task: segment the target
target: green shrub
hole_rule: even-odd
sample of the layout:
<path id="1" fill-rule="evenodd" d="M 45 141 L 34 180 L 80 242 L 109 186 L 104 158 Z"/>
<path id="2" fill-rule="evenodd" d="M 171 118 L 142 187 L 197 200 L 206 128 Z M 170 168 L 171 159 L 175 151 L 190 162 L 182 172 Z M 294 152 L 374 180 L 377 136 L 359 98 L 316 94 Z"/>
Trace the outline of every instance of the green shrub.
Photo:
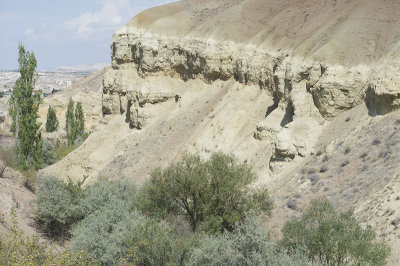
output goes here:
<path id="1" fill-rule="evenodd" d="M 37 220 L 45 226 L 45 230 L 53 236 L 60 236 L 64 235 L 69 231 L 67 231 L 72 224 L 82 219 L 84 215 L 80 206 L 79 201 L 82 196 L 81 194 L 75 193 L 68 187 L 68 185 L 61 180 L 55 177 L 38 177 L 38 189 L 35 200 L 36 208 L 34 213 Z"/>
<path id="2" fill-rule="evenodd" d="M 37 187 L 36 176 L 37 172 L 33 170 L 23 170 L 19 172 L 22 174 L 23 180 L 23 184 L 25 187 L 26 188 L 32 192 L 36 192 Z"/>
<path id="3" fill-rule="evenodd" d="M 163 170 L 157 169 L 152 172 L 150 180 L 142 187 L 139 199 L 143 211 L 159 218 L 164 218 L 170 215 L 184 215 L 192 226 L 193 231 L 199 229 L 211 232 L 219 232 L 225 230 L 232 230 L 235 223 L 244 219 L 248 211 L 263 211 L 269 215 L 272 208 L 272 201 L 266 189 L 252 189 L 248 186 L 256 180 L 256 176 L 250 167 L 245 164 L 238 164 L 233 156 L 216 153 L 207 161 L 202 160 L 199 156 L 189 155 L 183 156 L 181 160 Z"/>
<path id="4" fill-rule="evenodd" d="M 121 262 L 124 264 L 131 263 L 134 265 L 180 265 L 187 260 L 187 256 L 190 250 L 192 237 L 189 235 L 178 234 L 173 227 L 163 221 L 160 222 L 152 219 L 148 219 L 142 223 L 137 223 L 129 232 L 125 242 L 126 246 L 129 247 L 127 254 Z"/>
<path id="5" fill-rule="evenodd" d="M 13 149 L 11 148 L 6 148 L 0 147 L 0 162 L 1 160 L 0 169 L 0 178 L 3 177 L 4 171 L 5 171 L 7 167 L 14 167 L 17 165 L 16 162 L 16 157 Z"/>
<path id="6" fill-rule="evenodd" d="M 82 199 L 80 203 L 80 207 L 86 215 L 90 214 L 97 210 L 102 208 L 106 208 L 115 203 L 115 202 L 125 204 L 127 208 L 132 209 L 134 205 L 132 199 L 135 193 L 135 188 L 132 182 L 128 180 L 109 181 L 106 179 L 102 179 L 94 184 L 87 187 L 85 191 Z"/>
<path id="7" fill-rule="evenodd" d="M 132 182 L 126 181 L 118 181 L 108 182 L 104 180 L 86 189 L 80 203 L 80 208 L 85 214 L 85 218 L 74 226 L 72 233 L 72 243 L 71 247 L 73 251 L 85 250 L 90 258 L 98 259 L 107 264 L 112 264 L 118 262 L 122 257 L 126 255 L 128 248 L 124 242 L 127 234 L 136 226 L 145 222 L 145 218 L 133 209 L 132 198 L 134 191 Z"/>
<path id="8" fill-rule="evenodd" d="M 309 207 L 304 213 L 300 219 L 294 219 L 285 223 L 283 230 L 283 234 L 282 245 L 290 250 L 295 250 L 300 246 L 304 246 L 309 257 L 312 261 L 326 265 L 384 265 L 390 253 L 390 249 L 382 243 L 375 241 L 375 232 L 370 228 L 363 229 L 354 217 L 353 210 L 349 210 L 345 212 L 337 212 L 329 201 L 325 200 L 314 200 Z"/>
<path id="9" fill-rule="evenodd" d="M 43 142 L 43 163 L 42 168 L 44 168 L 55 163 L 57 161 L 56 157 L 55 146 L 51 141 L 45 140 Z"/>
<path id="10" fill-rule="evenodd" d="M 67 250 L 60 252 L 53 252 L 40 243 L 38 236 L 28 237 L 24 237 L 24 233 L 19 227 L 16 221 L 15 212 L 12 214 L 13 218 L 13 224 L 10 233 L 6 235 L 4 239 L 0 239 L 0 265 L 64 265 L 94 265 L 95 261 L 89 260 L 84 252 L 71 252 Z"/>
<path id="11" fill-rule="evenodd" d="M 73 145 L 68 145 L 64 143 L 60 142 L 57 142 L 54 148 L 55 156 L 56 160 L 58 161 L 62 159 L 68 155 L 71 152 L 75 149 L 75 146 Z"/>
<path id="12" fill-rule="evenodd" d="M 284 250 L 279 250 L 269 238 L 267 230 L 258 218 L 251 216 L 241 224 L 237 224 L 233 232 L 225 232 L 224 234 L 216 236 L 204 235 L 202 239 L 198 242 L 201 244 L 194 248 L 191 254 L 188 265 L 277 265 L 308 265 L 308 260 L 306 256 L 300 252 L 295 253 L 291 256 Z"/>

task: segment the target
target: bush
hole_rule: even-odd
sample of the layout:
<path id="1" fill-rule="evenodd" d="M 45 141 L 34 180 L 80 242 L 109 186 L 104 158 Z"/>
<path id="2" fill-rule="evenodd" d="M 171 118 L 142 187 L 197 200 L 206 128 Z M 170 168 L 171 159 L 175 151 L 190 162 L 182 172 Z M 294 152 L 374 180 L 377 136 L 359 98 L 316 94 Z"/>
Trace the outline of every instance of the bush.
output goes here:
<path id="1" fill-rule="evenodd" d="M 45 226 L 45 230 L 52 236 L 59 236 L 66 235 L 70 226 L 83 218 L 84 214 L 79 204 L 79 201 L 82 196 L 82 192 L 78 192 L 71 180 L 68 184 L 55 177 L 38 177 L 38 189 L 35 200 L 36 208 L 34 212 L 36 219 Z"/>
<path id="2" fill-rule="evenodd" d="M 254 216 L 250 216 L 241 224 L 237 224 L 232 232 L 225 232 L 224 234 L 217 236 L 204 235 L 199 241 L 200 244 L 194 248 L 191 254 L 188 265 L 309 265 L 306 256 L 300 252 L 294 253 L 289 257 L 286 250 L 277 248 L 273 242 L 269 238 L 268 233 L 261 221 Z"/>
<path id="3" fill-rule="evenodd" d="M 374 139 L 372 143 L 372 145 L 379 145 L 381 143 L 380 139 Z"/>
<path id="4" fill-rule="evenodd" d="M 20 172 L 22 175 L 23 179 L 23 183 L 24 187 L 31 191 L 31 192 L 35 192 L 37 187 L 36 176 L 36 171 L 32 170 L 25 170 Z"/>
<path id="5" fill-rule="evenodd" d="M 37 236 L 29 237 L 24 237 L 23 231 L 19 227 L 15 219 L 15 211 L 13 214 L 13 224 L 10 232 L 4 239 L 0 240 L 0 265 L 72 265 L 93 265 L 94 261 L 88 260 L 84 252 L 77 252 L 73 253 L 66 250 L 60 253 L 56 253 L 48 250 L 44 245 L 39 242 L 39 238 Z"/>
<path id="6" fill-rule="evenodd" d="M 225 230 L 232 230 L 235 223 L 243 220 L 248 211 L 263 211 L 269 215 L 273 206 L 272 201 L 266 189 L 253 190 L 248 186 L 256 180 L 256 176 L 250 167 L 245 164 L 238 164 L 233 156 L 215 152 L 208 161 L 204 161 L 198 156 L 186 155 L 178 162 L 163 170 L 157 169 L 152 172 L 150 180 L 144 185 L 141 191 L 140 199 L 142 210 L 156 217 L 164 218 L 170 215 L 184 215 L 191 225 L 193 231 L 199 229 L 211 232 L 219 232 Z"/>
<path id="7" fill-rule="evenodd" d="M 291 200 L 288 200 L 286 205 L 287 205 L 288 208 L 293 210 L 297 210 L 297 201 L 293 199 L 289 199 Z"/>
<path id="8" fill-rule="evenodd" d="M 80 202 L 80 207 L 85 214 L 88 215 L 99 209 L 109 207 L 113 204 L 117 204 L 117 205 L 121 203 L 126 204 L 127 208 L 132 209 L 134 206 L 132 199 L 134 195 L 135 191 L 134 185 L 131 181 L 127 180 L 109 181 L 106 179 L 102 179 L 96 183 L 92 185 L 87 187 Z"/>
<path id="9" fill-rule="evenodd" d="M 314 200 L 311 204 L 309 208 L 305 211 L 300 219 L 295 218 L 285 223 L 282 231 L 283 233 L 282 245 L 289 250 L 296 250 L 300 247 L 305 247 L 309 257 L 313 263 L 320 263 L 324 265 L 383 265 L 390 254 L 390 250 L 385 244 L 375 241 L 375 232 L 370 228 L 363 229 L 354 217 L 353 210 L 349 210 L 344 212 L 336 212 L 330 202 L 326 200 Z"/>
<path id="10" fill-rule="evenodd" d="M 44 168 L 55 163 L 57 161 L 56 157 L 55 146 L 51 141 L 45 140 L 43 142 L 43 163 L 42 168 Z"/>
<path id="11" fill-rule="evenodd" d="M 137 223 L 135 227 L 129 232 L 125 242 L 126 246 L 129 247 L 127 254 L 122 261 L 125 266 L 128 263 L 132 263 L 135 265 L 182 265 L 187 259 L 192 243 L 192 239 L 191 235 L 181 235 L 172 227 L 167 223 L 163 221 L 160 222 L 153 219 L 148 219 L 142 223 Z"/>
<path id="12" fill-rule="evenodd" d="M 57 141 L 54 148 L 55 156 L 56 160 L 58 161 L 62 159 L 68 155 L 71 152 L 75 149 L 75 146 L 73 145 L 68 145 L 59 141 Z"/>
<path id="13" fill-rule="evenodd" d="M 16 157 L 13 149 L 11 148 L 4 148 L 0 147 L 0 177 L 3 177 L 3 174 L 7 167 L 15 167 L 16 165 Z"/>
<path id="14" fill-rule="evenodd" d="M 85 214 L 85 218 L 74 226 L 72 233 L 72 250 L 76 251 L 81 250 L 85 250 L 90 258 L 100 259 L 104 264 L 113 264 L 126 255 L 128 248 L 124 242 L 127 235 L 132 229 L 136 223 L 141 224 L 145 222 L 145 218 L 134 209 L 132 198 L 134 191 L 132 182 L 126 181 L 116 181 L 110 182 L 103 180 L 98 183 L 87 188 L 80 202 L 80 209 Z"/>
<path id="15" fill-rule="evenodd" d="M 145 218 L 138 213 L 134 213 L 130 212 L 129 207 L 125 202 L 117 200 L 116 201 L 97 210 L 87 216 L 72 229 L 72 242 L 71 249 L 75 251 L 80 250 L 85 250 L 90 258 L 100 259 L 105 264 L 112 264 L 118 262 L 126 253 L 128 249 L 124 242 L 127 233 L 131 231 L 133 227 L 145 222 Z"/>

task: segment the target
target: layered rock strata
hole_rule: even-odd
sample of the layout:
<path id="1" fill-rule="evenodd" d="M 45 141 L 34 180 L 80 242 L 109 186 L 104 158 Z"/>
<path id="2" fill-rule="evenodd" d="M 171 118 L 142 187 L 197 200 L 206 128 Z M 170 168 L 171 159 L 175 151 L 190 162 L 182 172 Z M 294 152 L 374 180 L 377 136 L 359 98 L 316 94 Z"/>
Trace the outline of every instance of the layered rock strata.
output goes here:
<path id="1" fill-rule="evenodd" d="M 139 15 L 114 34 L 111 47 L 112 67 L 104 76 L 103 101 L 103 114 L 124 114 L 131 127 L 142 129 L 148 119 L 157 114 L 152 113 L 152 105 L 171 100 L 179 101 L 180 96 L 172 91 L 165 91 L 162 86 L 154 86 L 145 82 L 145 77 L 151 75 L 165 75 L 185 80 L 198 78 L 209 84 L 219 80 L 233 79 L 245 85 L 256 85 L 274 97 L 275 105 L 268 107 L 266 119 L 257 126 L 254 136 L 259 140 L 268 139 L 275 144 L 275 158 L 285 161 L 297 155 L 304 156 L 313 152 L 313 146 L 324 121 L 358 105 L 366 99 L 371 114 L 383 114 L 399 107 L 400 86 L 388 74 L 399 68 L 397 52 L 400 41 L 400 32 L 396 25 L 400 24 L 393 8 L 400 7 L 398 3 L 365 0 L 356 2 L 339 1 L 331 6 L 329 1 L 313 1 L 303 6 L 297 6 L 298 2 L 250 1 L 214 1 L 205 0 L 197 5 L 195 1 L 183 1 L 149 10 Z M 285 10 L 298 24 L 283 29 L 279 21 L 287 20 Z M 239 25 L 237 21 L 230 22 L 228 14 L 237 16 L 241 14 L 239 32 L 234 32 L 233 25 Z M 379 5 L 380 10 L 371 22 L 370 16 Z M 256 17 L 266 24 L 254 23 Z M 307 15 L 302 22 L 300 11 Z M 386 26 L 385 32 L 377 31 Z M 266 10 L 255 10 L 257 6 Z M 346 32 L 354 32 L 348 37 Z M 225 28 L 219 24 L 225 23 Z"/>

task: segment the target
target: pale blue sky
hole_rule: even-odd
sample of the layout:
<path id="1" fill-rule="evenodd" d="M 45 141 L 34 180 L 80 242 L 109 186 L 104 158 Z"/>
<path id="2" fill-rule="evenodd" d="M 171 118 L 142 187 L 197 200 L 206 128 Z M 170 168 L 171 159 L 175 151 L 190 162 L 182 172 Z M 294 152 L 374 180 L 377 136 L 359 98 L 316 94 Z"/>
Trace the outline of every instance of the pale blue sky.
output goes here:
<path id="1" fill-rule="evenodd" d="M 121 27 L 135 15 L 141 11 L 151 7 L 174 1 L 174 0 L 54 0 L 0 0 L 0 69 L 17 69 L 17 51 L 19 42 L 23 43 L 25 48 L 34 52 L 38 62 L 38 69 L 53 69 L 60 66 L 69 66 L 81 64 L 90 64 L 102 62 L 110 63 L 110 46 L 112 33 Z"/>

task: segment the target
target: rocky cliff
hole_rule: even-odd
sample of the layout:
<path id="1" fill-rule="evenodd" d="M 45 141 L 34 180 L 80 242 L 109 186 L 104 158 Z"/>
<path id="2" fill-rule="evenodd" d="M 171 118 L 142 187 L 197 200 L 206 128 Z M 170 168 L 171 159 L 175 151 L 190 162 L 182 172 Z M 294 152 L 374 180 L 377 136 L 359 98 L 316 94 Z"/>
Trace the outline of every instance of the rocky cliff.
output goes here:
<path id="1" fill-rule="evenodd" d="M 173 98 L 178 101 L 181 96 L 172 90 L 155 90 L 145 86 L 142 81 L 147 76 L 164 75 L 185 80 L 200 79 L 209 84 L 219 80 L 225 81 L 232 79 L 244 85 L 256 85 L 274 98 L 274 105 L 269 106 L 265 121 L 260 121 L 255 134 L 258 139 L 275 138 L 276 148 L 275 159 L 284 160 L 298 155 L 305 156 L 312 152 L 313 145 L 326 119 L 330 119 L 366 101 L 370 114 L 384 114 L 399 107 L 400 85 L 399 71 L 400 23 L 400 1 L 372 1 L 374 0 L 342 1 L 331 0 L 319 1 L 267 1 L 263 0 L 227 1 L 204 1 L 183 1 L 151 9 L 138 15 L 114 34 L 111 47 L 112 67 L 104 76 L 103 97 L 103 115 L 125 113 L 131 127 L 141 129 L 151 116 L 151 105 Z"/>

